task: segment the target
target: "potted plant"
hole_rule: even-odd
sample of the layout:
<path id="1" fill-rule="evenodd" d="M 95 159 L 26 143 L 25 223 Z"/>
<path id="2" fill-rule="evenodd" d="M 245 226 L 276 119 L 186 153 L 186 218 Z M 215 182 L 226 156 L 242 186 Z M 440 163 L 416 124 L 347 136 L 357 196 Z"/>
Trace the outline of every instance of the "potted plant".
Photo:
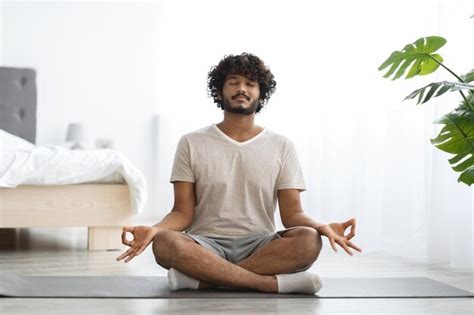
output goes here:
<path id="1" fill-rule="evenodd" d="M 412 92 L 404 100 L 417 98 L 417 105 L 425 103 L 433 97 L 437 97 L 449 91 L 457 91 L 461 97 L 459 106 L 433 123 L 445 125 L 435 139 L 430 139 L 431 143 L 441 150 L 455 155 L 448 160 L 453 170 L 461 173 L 457 180 L 470 186 L 474 181 L 474 85 L 470 84 L 474 79 L 474 70 L 459 76 L 443 64 L 443 58 L 436 51 L 447 43 L 445 38 L 437 36 L 421 37 L 413 43 L 407 45 L 400 51 L 395 51 L 378 67 L 379 71 L 389 67 L 384 79 L 392 76 L 393 81 L 405 75 L 405 80 L 418 75 L 427 75 L 442 67 L 455 77 L 457 81 L 448 81 L 434 82 Z"/>

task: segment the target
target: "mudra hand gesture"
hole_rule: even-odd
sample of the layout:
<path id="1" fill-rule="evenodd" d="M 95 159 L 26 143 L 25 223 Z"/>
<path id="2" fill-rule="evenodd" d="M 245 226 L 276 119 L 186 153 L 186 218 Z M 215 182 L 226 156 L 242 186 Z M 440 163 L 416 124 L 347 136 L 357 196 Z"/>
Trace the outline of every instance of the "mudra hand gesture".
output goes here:
<path id="1" fill-rule="evenodd" d="M 353 255 L 349 247 L 361 252 L 363 251 L 349 240 L 355 236 L 355 230 L 356 222 L 355 217 L 345 222 L 339 223 L 333 223 L 324 225 L 318 228 L 318 232 L 322 235 L 325 235 L 329 240 L 332 247 L 335 252 L 337 252 L 336 243 L 340 245 L 349 255 Z M 350 226 L 350 233 L 344 235 L 345 230 Z"/>
<path id="2" fill-rule="evenodd" d="M 126 258 L 124 262 L 126 263 L 143 252 L 146 248 L 152 241 L 157 232 L 156 228 L 147 226 L 124 226 L 122 234 L 122 244 L 126 245 L 131 247 L 116 259 L 118 261 L 122 260 Z M 126 240 L 126 233 L 128 232 L 132 233 L 134 238 L 131 240 Z"/>

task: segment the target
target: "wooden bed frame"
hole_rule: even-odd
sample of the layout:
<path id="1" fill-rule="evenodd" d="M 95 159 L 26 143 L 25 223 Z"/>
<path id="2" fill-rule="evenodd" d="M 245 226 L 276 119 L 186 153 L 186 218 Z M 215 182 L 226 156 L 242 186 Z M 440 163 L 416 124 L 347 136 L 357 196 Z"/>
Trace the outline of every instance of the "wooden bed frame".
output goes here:
<path id="1" fill-rule="evenodd" d="M 129 189 L 127 185 L 113 184 L 90 184 L 47 186 L 21 186 L 14 188 L 0 188 L 0 228 L 57 227 L 88 227 L 88 249 L 120 249 L 124 247 L 121 243 L 121 234 L 122 226 L 131 224 L 133 215 L 130 204 Z M 37 110 L 36 73 L 35 69 L 4 67 L 0 67 L 0 127 L 6 131 L 35 144 L 36 132 L 36 114 Z"/>
<path id="2" fill-rule="evenodd" d="M 124 246 L 121 242 L 122 226 L 131 224 L 133 215 L 130 204 L 129 189 L 127 185 L 119 184 L 80 184 L 76 185 L 40 186 L 19 186 L 15 188 L 0 188 L 0 228 L 57 227 L 88 227 L 88 250 L 124 249 Z"/>

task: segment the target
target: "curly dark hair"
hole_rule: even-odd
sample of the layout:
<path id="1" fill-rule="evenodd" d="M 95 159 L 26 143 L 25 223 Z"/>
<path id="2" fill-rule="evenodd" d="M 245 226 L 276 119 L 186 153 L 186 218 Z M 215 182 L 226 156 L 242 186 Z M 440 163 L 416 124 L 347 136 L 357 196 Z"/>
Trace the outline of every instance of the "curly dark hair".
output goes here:
<path id="1" fill-rule="evenodd" d="M 224 110 L 223 101 L 218 99 L 219 93 L 222 93 L 225 80 L 228 75 L 241 75 L 259 83 L 260 91 L 259 103 L 255 113 L 257 113 L 263 108 L 268 101 L 271 95 L 275 92 L 276 86 L 276 82 L 273 75 L 268 67 L 266 67 L 262 60 L 252 54 L 245 52 L 239 55 L 227 55 L 221 60 L 217 66 L 212 67 L 208 75 L 207 85 L 209 96 L 212 97 L 217 106 Z"/>

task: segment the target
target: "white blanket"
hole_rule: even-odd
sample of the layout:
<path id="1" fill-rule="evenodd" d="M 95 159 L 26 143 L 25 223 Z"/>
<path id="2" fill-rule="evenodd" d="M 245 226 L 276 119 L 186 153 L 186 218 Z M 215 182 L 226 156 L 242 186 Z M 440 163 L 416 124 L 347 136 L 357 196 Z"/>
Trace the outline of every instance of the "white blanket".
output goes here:
<path id="1" fill-rule="evenodd" d="M 59 146 L 50 145 L 44 146 L 37 146 L 0 129 L 0 187 L 6 187 L 13 188 L 19 185 L 55 185 L 89 183 L 100 183 L 125 182 L 129 185 L 131 205 L 134 212 L 138 214 L 143 208 L 147 199 L 147 189 L 145 177 L 123 154 L 115 150 L 72 150 Z"/>

